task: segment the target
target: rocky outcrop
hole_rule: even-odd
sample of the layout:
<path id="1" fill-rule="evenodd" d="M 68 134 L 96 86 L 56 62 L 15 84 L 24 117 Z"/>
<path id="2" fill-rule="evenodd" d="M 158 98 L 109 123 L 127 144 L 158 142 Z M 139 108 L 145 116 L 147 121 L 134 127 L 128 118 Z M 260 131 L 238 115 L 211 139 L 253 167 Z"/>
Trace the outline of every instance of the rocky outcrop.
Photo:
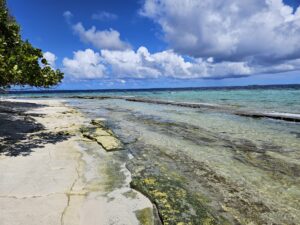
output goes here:
<path id="1" fill-rule="evenodd" d="M 115 137 L 112 131 L 107 128 L 101 119 L 97 119 L 99 120 L 92 120 L 91 122 L 91 126 L 81 128 L 81 132 L 84 137 L 97 142 L 99 144 L 107 151 L 113 151 L 120 150 L 122 149 L 122 145 L 120 141 Z"/>

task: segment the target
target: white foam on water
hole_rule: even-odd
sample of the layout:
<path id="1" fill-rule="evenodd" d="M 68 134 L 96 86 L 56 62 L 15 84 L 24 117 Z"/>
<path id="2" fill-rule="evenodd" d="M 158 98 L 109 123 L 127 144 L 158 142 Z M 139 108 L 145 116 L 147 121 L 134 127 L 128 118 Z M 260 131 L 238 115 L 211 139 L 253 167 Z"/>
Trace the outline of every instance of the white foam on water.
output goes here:
<path id="1" fill-rule="evenodd" d="M 266 113 L 267 115 L 276 116 L 280 116 L 289 118 L 293 118 L 300 119 L 300 114 L 288 113 L 281 113 L 277 112 L 274 112 L 270 113 Z"/>

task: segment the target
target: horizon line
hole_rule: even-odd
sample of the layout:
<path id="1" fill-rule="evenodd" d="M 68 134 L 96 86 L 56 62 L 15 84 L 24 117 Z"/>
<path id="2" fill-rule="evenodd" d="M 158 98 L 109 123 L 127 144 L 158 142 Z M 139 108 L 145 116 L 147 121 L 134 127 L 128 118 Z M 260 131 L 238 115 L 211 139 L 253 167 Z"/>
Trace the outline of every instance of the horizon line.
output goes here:
<path id="1" fill-rule="evenodd" d="M 211 90 L 222 89 L 233 89 L 231 90 L 238 89 L 260 89 L 266 87 L 272 87 L 277 88 L 281 87 L 300 88 L 300 83 L 296 84 L 264 84 L 266 85 L 258 84 L 248 85 L 218 86 L 210 86 L 188 87 L 173 87 L 141 88 L 124 88 L 102 89 L 53 89 L 31 90 L 26 90 L 22 89 L 18 90 L 7 90 L 6 94 L 31 93 L 56 93 L 77 92 L 114 92 L 147 91 L 154 91 L 175 90 L 206 90 L 213 89 Z"/>

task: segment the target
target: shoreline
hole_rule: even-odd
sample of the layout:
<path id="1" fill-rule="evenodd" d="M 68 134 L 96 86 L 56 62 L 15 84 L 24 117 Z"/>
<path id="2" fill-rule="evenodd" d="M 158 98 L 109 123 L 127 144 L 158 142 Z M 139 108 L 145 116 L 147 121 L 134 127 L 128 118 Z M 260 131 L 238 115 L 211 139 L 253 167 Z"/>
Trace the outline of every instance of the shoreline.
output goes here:
<path id="1" fill-rule="evenodd" d="M 297 158 L 298 147 L 299 141 L 294 137 L 297 133 L 297 123 L 289 123 L 288 130 L 284 127 L 288 123 L 276 123 L 266 120 L 244 120 L 237 117 L 229 117 L 224 114 L 215 114 L 208 110 L 204 112 L 196 109 L 163 105 L 144 104 L 115 99 L 100 100 L 95 99 L 87 100 L 69 99 L 71 105 L 90 116 L 107 118 L 107 123 L 125 144 L 125 148 L 134 156 L 127 165 L 133 177 L 132 186 L 140 191 L 156 204 L 162 221 L 166 224 L 265 224 L 273 223 L 280 224 L 298 224 L 299 218 L 297 196 L 299 192 L 298 184 L 299 164 Z"/>
<path id="2" fill-rule="evenodd" d="M 247 123 L 214 114 L 200 112 L 196 109 L 163 105 L 154 108 L 152 104 L 143 104 L 115 99 L 82 101 L 75 99 L 36 99 L 32 100 L 12 100 L 15 106 L 0 104 L 0 120 L 6 114 L 13 114 L 13 120 L 18 122 L 15 131 L 28 133 L 20 136 L 21 144 L 13 139 L 12 146 L 5 151 L 14 153 L 5 155 L 0 144 L 0 171 L 5 171 L 0 177 L 0 210 L 6 215 L 0 215 L 0 221 L 5 221 L 5 225 L 17 224 L 31 216 L 42 221 L 34 221 L 29 224 L 44 224 L 44 220 L 49 224 L 110 224 L 118 225 L 129 224 L 157 225 L 188 224 L 296 224 L 299 220 L 297 196 L 299 192 L 299 163 L 297 159 L 298 145 L 296 123 L 290 123 L 290 130 L 280 133 L 276 132 L 279 128 L 283 131 L 284 123 L 271 123 L 266 125 L 258 120 Z M 10 128 L 7 126 L 1 129 L 9 132 Z M 10 182 L 11 176 L 16 179 Z M 57 213 L 51 216 L 49 212 Z M 38 208 L 41 203 L 44 207 Z"/>
<path id="3" fill-rule="evenodd" d="M 143 195 L 130 187 L 131 175 L 125 165 L 127 156 L 121 151 L 108 152 L 97 141 L 86 138 L 81 131 L 82 127 L 91 127 L 90 120 L 77 111 L 68 106 L 62 100 L 38 100 L 4 100 L 10 102 L 12 106 L 17 103 L 34 104 L 31 108 L 18 113 L 40 128 L 26 133 L 19 142 L 24 144 L 21 148 L 28 144 L 28 152 L 13 155 L 9 154 L 8 150 L 0 155 L 0 169 L 1 173 L 0 184 L 0 220 L 3 225 L 26 224 L 73 224 L 140 224 L 142 219 L 143 224 L 160 224 L 154 213 L 152 202 Z M 57 135 L 61 138 L 54 142 L 51 134 Z M 50 138 L 49 142 L 44 141 L 47 134 Z M 97 132 L 104 133 L 98 128 Z M 37 142 L 36 146 L 31 144 Z M 13 114 L 17 112 L 12 110 Z"/>

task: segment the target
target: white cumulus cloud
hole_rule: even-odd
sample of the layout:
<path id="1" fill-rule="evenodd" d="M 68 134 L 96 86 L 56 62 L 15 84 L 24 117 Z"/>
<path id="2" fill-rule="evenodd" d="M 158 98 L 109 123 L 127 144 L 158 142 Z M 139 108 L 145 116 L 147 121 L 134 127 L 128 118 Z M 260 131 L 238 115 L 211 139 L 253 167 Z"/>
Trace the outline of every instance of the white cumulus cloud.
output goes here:
<path id="1" fill-rule="evenodd" d="M 57 56 L 56 58 L 55 54 L 52 53 L 48 51 L 44 53 L 43 52 L 43 57 L 47 60 L 48 64 L 53 68 L 57 67 L 56 66 L 55 63 L 57 59 Z"/>
<path id="2" fill-rule="evenodd" d="M 105 76 L 105 72 L 106 68 L 105 67 L 102 63 L 102 60 L 99 54 L 95 52 L 91 49 L 87 49 L 84 51 L 80 51 L 74 52 L 73 59 L 65 58 L 63 60 L 63 71 L 68 75 L 76 79 L 93 79 L 102 78 Z"/>
<path id="3" fill-rule="evenodd" d="M 97 30 L 95 26 L 93 26 L 89 29 L 85 29 L 85 27 L 80 22 L 75 25 L 72 26 L 73 30 L 80 38 L 83 42 L 92 44 L 95 47 L 99 49 L 120 50 L 124 50 L 130 48 L 130 45 L 120 39 L 120 33 L 117 31 L 113 29 L 103 30 Z"/>
<path id="4" fill-rule="evenodd" d="M 139 14 L 149 18 L 160 25 L 164 38 L 170 49 L 160 52 L 150 53 L 147 48 L 142 46 L 136 50 L 131 49 L 130 45 L 121 39 L 119 32 L 113 29 L 99 30 L 94 26 L 88 29 L 80 22 L 76 24 L 70 24 L 75 34 L 79 36 L 81 41 L 93 45 L 99 52 L 89 49 L 75 52 L 72 59 L 64 58 L 63 63 L 65 72 L 76 78 L 84 79 L 105 78 L 122 82 L 129 78 L 137 79 L 166 77 L 180 79 L 192 79 L 196 78 L 219 79 L 233 77 L 249 76 L 253 74 L 276 73 L 289 71 L 300 70 L 300 6 L 295 11 L 281 0 L 225 0 L 221 1 L 211 0 L 145 0 Z M 92 15 L 92 19 L 105 20 L 117 19 L 117 15 L 103 11 Z M 64 14 L 66 20 L 71 21 L 72 13 L 67 10 Z"/>
<path id="5" fill-rule="evenodd" d="M 290 6 L 284 4 L 282 0 L 225 0 L 221 1 L 213 0 L 145 0 L 142 8 L 140 14 L 151 19 L 160 25 L 165 39 L 168 43 L 176 52 L 190 56 L 208 58 L 212 57 L 217 61 L 246 61 L 250 64 L 265 65 L 277 65 L 283 63 L 288 60 L 292 60 L 300 58 L 300 7 L 294 12 Z"/>
<path id="6" fill-rule="evenodd" d="M 225 62 L 213 64 L 213 63 L 205 61 L 201 59 L 194 59 L 188 60 L 171 50 L 168 50 L 151 54 L 146 47 L 141 47 L 136 51 L 131 50 L 123 51 L 116 51 L 102 50 L 101 55 L 106 64 L 110 66 L 112 73 L 119 77 L 134 78 L 150 78 L 167 77 L 183 79 L 200 78 L 205 78 L 209 77 L 222 78 L 228 76 L 243 75 L 247 75 L 251 73 L 251 68 L 248 67 L 246 63 L 240 62 Z"/>
<path id="7" fill-rule="evenodd" d="M 63 63 L 63 71 L 74 78 L 79 79 L 94 79 L 101 78 L 110 79 L 118 81 L 126 79 L 166 78 L 187 79 L 195 79 L 199 78 L 210 79 L 218 79 L 240 77 L 245 76 L 249 76 L 253 74 L 276 73 L 300 69 L 300 60 L 292 60 L 287 63 L 283 63 L 274 65 L 267 66 L 251 65 L 247 62 L 237 62 L 227 61 L 215 62 L 213 58 L 204 59 L 202 58 L 184 57 L 172 50 L 167 50 L 154 53 L 150 53 L 148 49 L 142 46 L 135 51 L 130 49 L 121 51 L 111 50 L 103 50 L 96 52 L 90 49 L 74 52 L 73 59 L 64 58 Z"/>

